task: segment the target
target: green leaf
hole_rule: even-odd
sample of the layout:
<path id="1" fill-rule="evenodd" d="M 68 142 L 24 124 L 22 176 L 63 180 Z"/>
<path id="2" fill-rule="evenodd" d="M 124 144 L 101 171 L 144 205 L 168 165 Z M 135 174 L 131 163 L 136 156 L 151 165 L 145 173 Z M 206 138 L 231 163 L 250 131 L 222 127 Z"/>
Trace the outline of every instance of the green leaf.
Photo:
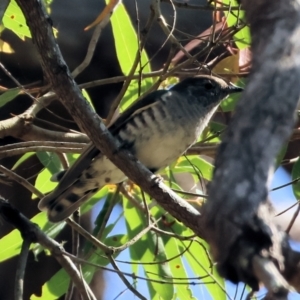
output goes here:
<path id="1" fill-rule="evenodd" d="M 161 237 L 152 232 L 148 232 L 139 240 L 129 248 L 132 262 L 140 263 L 144 270 L 146 276 L 150 279 L 159 279 L 170 280 L 170 283 L 172 282 L 172 276 L 169 265 L 168 263 L 158 263 L 161 261 L 166 261 L 167 258 L 165 252 L 164 246 Z M 128 232 L 128 238 L 131 239 L 135 237 L 142 229 L 146 227 L 146 222 L 145 218 L 137 208 L 135 207 L 124 197 L 123 200 L 123 206 L 126 225 Z M 172 299 L 174 293 L 173 284 L 160 284 L 154 282 L 148 281 L 148 286 L 151 297 L 151 299 Z M 137 273 L 137 266 L 133 264 L 133 272 Z M 153 261 L 153 264 L 143 264 L 143 262 L 148 263 Z"/>
<path id="2" fill-rule="evenodd" d="M 222 112 L 229 112 L 234 111 L 237 103 L 240 97 L 240 94 L 231 94 L 226 100 L 222 101 L 221 105 Z"/>
<path id="3" fill-rule="evenodd" d="M 58 183 L 57 182 L 53 182 L 50 180 L 53 174 L 54 174 L 62 170 L 62 167 L 60 161 L 58 157 L 55 153 L 45 152 L 37 152 L 36 154 L 39 159 L 41 162 L 46 168 L 40 172 L 36 179 L 35 183 L 35 187 L 44 194 L 45 194 L 51 191 L 56 187 Z"/>
<path id="4" fill-rule="evenodd" d="M 1 262 L 19 254 L 23 240 L 21 236 L 19 231 L 17 229 L 13 230 L 2 238 L 0 240 L 0 262 Z M 41 212 L 31 219 L 32 222 L 38 225 L 41 229 L 45 229 L 46 227 L 49 223 L 47 219 L 46 214 L 45 212 Z M 32 243 L 31 248 L 35 247 Z"/>
<path id="5" fill-rule="evenodd" d="M 26 20 L 21 10 L 15 1 L 16 0 L 11 0 L 9 5 L 7 8 L 2 20 L 4 25 L 6 28 L 11 30 L 16 34 L 22 39 L 25 37 L 31 38 L 31 34 L 29 29 L 26 23 Z"/>
<path id="6" fill-rule="evenodd" d="M 251 37 L 250 30 L 249 26 L 246 26 L 240 30 L 234 35 L 236 46 L 240 49 L 248 48 L 251 42 Z M 236 11 L 224 12 L 225 14 L 228 27 L 235 26 L 239 25 L 239 21 L 242 20 L 245 24 L 245 12 L 242 10 L 238 10 L 240 11 Z M 237 0 L 223 0 L 223 3 L 228 5 L 235 6 L 239 6 L 239 4 Z"/>
<path id="7" fill-rule="evenodd" d="M 0 108 L 12 100 L 20 93 L 21 89 L 19 88 L 12 88 L 14 89 L 10 89 L 5 92 L 1 95 L 0 96 Z"/>
<path id="8" fill-rule="evenodd" d="M 188 156 L 188 159 L 184 158 L 185 157 L 180 158 L 179 162 L 178 162 L 173 170 L 174 173 L 180 173 L 187 172 L 193 174 L 199 175 L 205 179 L 207 180 L 211 180 L 213 174 L 213 170 L 214 166 L 210 163 L 208 162 L 204 159 L 198 156 L 194 155 L 190 156 Z"/>
<path id="9" fill-rule="evenodd" d="M 73 165 L 76 160 L 80 157 L 80 154 L 75 154 L 67 153 L 64 155 L 66 155 L 69 165 L 69 166 Z"/>
<path id="10" fill-rule="evenodd" d="M 95 221 L 95 227 L 93 231 L 93 233 L 96 237 L 102 225 L 105 221 L 105 219 L 108 209 L 109 208 L 114 197 L 118 197 L 114 200 L 114 203 L 116 203 L 120 202 L 122 198 L 118 193 L 118 195 L 114 194 L 117 192 L 115 190 L 114 192 L 110 192 L 108 193 L 101 211 L 99 213 Z M 102 237 L 105 237 L 111 232 L 118 221 L 120 219 L 115 217 L 115 221 L 112 225 L 111 223 L 112 226 L 107 226 L 104 231 Z"/>
<path id="11" fill-rule="evenodd" d="M 41 230 L 49 237 L 53 238 L 54 239 L 61 231 L 66 225 L 66 223 L 64 222 L 56 223 L 52 223 L 48 221 L 48 218 L 45 211 L 39 214 L 41 214 L 41 218 L 43 218 L 44 225 L 39 227 L 41 228 Z M 39 244 L 35 244 L 32 250 L 33 250 L 34 255 L 37 256 L 40 252 L 44 251 L 44 248 Z"/>
<path id="12" fill-rule="evenodd" d="M 2 21 L 5 28 L 9 29 L 15 33 L 20 39 L 24 40 L 25 37 L 30 38 L 31 38 L 31 33 L 27 25 L 26 19 L 25 18 L 21 10 L 17 4 L 15 0 L 10 0 L 10 3 L 7 8 L 4 14 Z M 44 1 L 43 1 L 47 9 L 48 13 L 50 13 L 50 9 L 49 7 L 52 2 L 52 0 L 46 0 Z M 53 33 L 56 38 L 57 36 L 58 30 L 53 27 L 52 26 Z"/>
<path id="13" fill-rule="evenodd" d="M 70 279 L 70 278 L 64 269 L 62 269 L 56 273 L 50 280 L 43 285 L 42 290 L 42 298 L 38 297 L 39 296 L 32 295 L 30 299 L 32 300 L 45 299 L 49 300 L 54 299 L 52 300 L 57 299 L 66 293 L 67 290 L 69 285 Z M 83 266 L 82 270 L 83 276 L 87 282 L 88 283 L 90 283 L 95 271 L 95 267 L 87 265 Z"/>
<path id="14" fill-rule="evenodd" d="M 152 79 L 144 79 L 141 84 L 141 88 L 139 91 L 139 81 L 137 80 L 132 80 L 121 102 L 120 108 L 121 112 L 125 111 L 128 107 L 132 105 L 134 102 L 139 96 L 139 94 L 144 94 L 152 85 Z"/>
<path id="15" fill-rule="evenodd" d="M 108 246 L 115 247 L 119 247 L 123 245 L 124 243 L 128 242 L 128 237 L 123 235 L 124 234 L 118 234 L 105 238 L 104 243 Z M 106 257 L 105 260 L 107 260 Z M 116 257 L 118 256 L 113 256 Z M 119 251 L 118 253 L 120 253 Z"/>
<path id="16" fill-rule="evenodd" d="M 288 146 L 288 144 L 287 144 L 283 146 L 278 154 L 277 154 L 275 166 L 276 169 L 281 166 L 282 161 L 285 156 Z"/>
<path id="17" fill-rule="evenodd" d="M 12 168 L 12 170 L 16 170 L 20 165 L 32 156 L 35 155 L 35 152 L 28 152 L 24 154 L 24 156 L 23 154 L 21 158 L 19 158 Z"/>
<path id="18" fill-rule="evenodd" d="M 229 97 L 222 101 L 220 106 L 221 106 L 223 112 L 227 112 L 234 111 L 237 103 L 240 98 L 241 94 L 242 93 L 233 93 L 235 94 L 230 94 Z M 242 78 L 243 79 L 239 79 L 237 83 L 234 83 L 238 86 L 243 87 L 246 85 L 246 80 Z"/>
<path id="19" fill-rule="evenodd" d="M 21 236 L 19 231 L 15 229 L 11 232 L 0 239 L 0 262 L 4 261 L 14 256 L 19 254 L 21 247 L 21 245 L 23 240 Z"/>
<path id="20" fill-rule="evenodd" d="M 50 192 L 56 187 L 58 183 L 56 182 L 52 182 L 50 179 L 53 174 L 46 168 L 47 169 L 42 170 L 37 177 L 35 182 L 35 186 L 41 193 L 45 194 Z M 33 195 L 32 197 L 34 198 L 35 196 Z"/>
<path id="21" fill-rule="evenodd" d="M 169 258 L 169 264 L 172 274 L 172 278 L 176 278 L 173 280 L 176 282 L 180 282 L 179 278 L 187 278 L 186 283 L 188 280 L 188 275 L 185 269 L 185 266 L 183 260 L 184 254 L 180 251 L 179 246 L 182 242 L 176 238 L 165 236 L 167 235 L 161 235 L 165 245 L 166 256 Z M 183 285 L 182 282 L 179 284 L 174 284 L 175 289 L 177 297 L 173 299 L 193 299 L 192 292 L 188 283 Z M 181 227 L 183 226 L 176 222 L 177 226 Z M 174 224 L 172 228 L 174 231 Z"/>
<path id="22" fill-rule="evenodd" d="M 209 129 L 210 127 L 209 135 L 207 136 L 212 136 L 216 134 L 216 133 L 220 133 L 227 127 L 223 124 L 213 121 L 209 123 Z M 210 139 L 209 142 L 210 143 L 220 143 L 221 141 L 221 134 L 220 135 L 216 135 L 215 137 Z"/>
<path id="23" fill-rule="evenodd" d="M 116 52 L 121 69 L 124 75 L 128 75 L 132 67 L 139 49 L 138 45 L 139 43 L 138 37 L 132 24 L 129 16 L 123 4 L 121 3 L 114 12 L 111 18 L 111 22 L 112 26 L 115 43 Z M 139 91 L 141 95 L 146 91 L 153 85 L 153 81 L 150 77 L 146 79 L 142 79 L 139 83 L 139 80 L 132 80 L 122 100 L 121 105 L 121 111 L 125 110 L 129 106 L 131 105 L 133 101 L 137 99 L 139 95 Z M 142 70 L 142 72 L 151 72 L 151 69 L 148 57 L 144 49 L 141 54 L 140 62 L 140 66 L 138 68 Z M 135 74 L 138 74 L 138 70 L 136 70 Z M 107 4 L 110 0 L 106 0 Z M 140 84 L 140 92 L 139 90 L 139 86 Z"/>
<path id="24" fill-rule="evenodd" d="M 56 274 L 52 276 L 50 280 L 43 285 L 42 290 L 42 298 L 32 295 L 30 299 L 33 300 L 45 299 L 49 300 L 53 299 L 57 299 L 66 293 L 69 285 L 70 280 L 69 276 L 64 269 L 60 269 Z M 96 265 L 99 265 L 99 269 L 102 266 L 106 266 L 110 261 L 104 256 L 102 252 L 99 255 L 99 251 L 96 251 L 87 261 Z M 123 235 L 115 235 L 108 238 L 103 242 L 109 246 L 117 247 L 121 245 L 126 242 L 126 240 Z M 88 284 L 92 279 L 97 268 L 96 266 L 86 265 L 88 264 L 82 264 L 82 270 L 83 276 Z M 115 253 L 114 257 L 118 257 L 118 253 Z"/>
<path id="25" fill-rule="evenodd" d="M 115 195 L 115 193 L 110 191 L 110 188 L 107 186 L 105 186 L 95 195 L 87 202 L 83 204 L 81 208 L 81 212 L 83 213 L 91 209 L 92 209 L 95 204 L 95 202 L 97 202 L 101 199 L 105 198 L 104 203 L 104 204 L 95 221 L 95 226 L 93 230 L 93 236 L 97 237 L 97 236 L 102 225 L 105 220 L 104 219 L 106 215 L 107 210 L 110 205 L 110 203 Z M 108 225 L 106 227 L 103 232 L 102 236 L 100 238 L 102 239 L 107 237 L 107 236 L 113 229 L 118 220 L 118 218 L 116 218 L 116 222 L 114 224 Z M 84 248 L 84 253 L 88 253 L 92 247 L 92 243 L 91 242 L 87 241 Z"/>
<path id="26" fill-rule="evenodd" d="M 89 103 L 95 112 L 95 109 L 90 97 L 87 91 L 85 90 L 87 89 L 82 89 L 82 93 L 85 98 Z"/>
<path id="27" fill-rule="evenodd" d="M 182 241 L 182 246 L 180 246 L 181 251 L 182 251 L 189 247 L 188 251 L 185 253 L 184 257 L 186 258 L 189 265 L 195 276 L 204 277 L 200 280 L 203 283 L 213 299 L 226 300 L 225 285 L 225 280 L 218 275 L 215 268 L 211 266 L 211 262 L 208 258 L 208 246 L 206 242 L 198 238 L 197 239 L 198 242 L 194 241 L 191 246 L 189 241 Z M 203 285 L 200 285 L 201 289 L 203 288 Z"/>
<path id="28" fill-rule="evenodd" d="M 116 50 L 121 69 L 124 75 L 128 75 L 131 69 L 138 51 L 138 43 L 139 45 L 138 37 L 132 24 L 129 16 L 123 4 L 121 3 L 112 15 L 111 20 Z M 151 72 L 149 60 L 144 49 L 141 56 L 141 65 L 146 67 L 142 70 L 146 72 Z M 107 4 L 110 0 L 106 0 Z"/>
<path id="29" fill-rule="evenodd" d="M 294 165 L 292 171 L 292 180 L 295 180 L 300 178 L 300 159 L 299 157 L 297 161 Z M 296 182 L 292 184 L 292 186 L 294 194 L 296 198 L 296 199 L 300 199 L 300 180 Z"/>
<path id="30" fill-rule="evenodd" d="M 89 211 L 93 208 L 95 204 L 99 202 L 99 200 L 103 198 L 107 195 L 109 191 L 109 187 L 107 186 L 105 186 L 94 195 L 86 202 L 82 205 L 80 209 L 81 213 L 82 214 L 83 214 Z"/>
<path id="31" fill-rule="evenodd" d="M 59 158 L 55 153 L 45 152 L 37 152 L 36 154 L 39 159 L 44 166 L 49 170 L 51 174 L 54 174 L 62 170 L 62 166 Z"/>

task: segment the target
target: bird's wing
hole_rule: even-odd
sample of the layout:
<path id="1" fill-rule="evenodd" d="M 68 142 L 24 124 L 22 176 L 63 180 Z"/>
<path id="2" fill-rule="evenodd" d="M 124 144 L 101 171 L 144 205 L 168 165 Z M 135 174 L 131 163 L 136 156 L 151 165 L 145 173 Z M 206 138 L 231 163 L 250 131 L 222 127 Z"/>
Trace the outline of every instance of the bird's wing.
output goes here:
<path id="1" fill-rule="evenodd" d="M 152 106 L 159 102 L 156 101 L 165 94 L 169 92 L 170 91 L 164 90 L 159 90 L 149 94 L 140 100 L 132 104 L 125 112 L 120 115 L 117 119 L 109 128 L 109 129 L 113 135 L 117 134 L 120 128 L 127 122 L 135 115 Z"/>
<path id="2" fill-rule="evenodd" d="M 83 152 L 80 156 L 75 162 L 65 173 L 54 190 L 40 201 L 39 205 L 39 209 L 43 210 L 47 208 L 49 203 L 54 200 L 66 193 L 67 193 L 68 188 L 72 186 L 75 182 L 81 175 L 84 170 L 89 166 L 91 162 L 101 152 L 90 142 L 86 147 Z M 163 90 L 159 90 L 148 95 L 144 98 L 136 102 L 132 105 L 123 113 L 119 117 L 109 128 L 110 132 L 114 135 L 116 135 L 121 127 L 136 114 L 144 110 L 148 107 L 157 103 L 157 99 L 169 91 Z M 81 204 L 84 201 L 80 201 Z"/>
<path id="3" fill-rule="evenodd" d="M 73 183 L 81 174 L 87 167 L 90 163 L 100 152 L 92 143 L 88 145 L 80 156 L 70 168 L 69 168 L 60 181 L 59 188 L 63 190 Z M 144 98 L 130 106 L 125 112 L 121 114 L 117 120 L 109 127 L 109 131 L 114 135 L 116 135 L 121 127 L 136 114 L 140 112 L 157 103 L 157 99 L 163 95 L 168 91 L 164 90 L 160 90 L 152 93 L 148 95 Z"/>

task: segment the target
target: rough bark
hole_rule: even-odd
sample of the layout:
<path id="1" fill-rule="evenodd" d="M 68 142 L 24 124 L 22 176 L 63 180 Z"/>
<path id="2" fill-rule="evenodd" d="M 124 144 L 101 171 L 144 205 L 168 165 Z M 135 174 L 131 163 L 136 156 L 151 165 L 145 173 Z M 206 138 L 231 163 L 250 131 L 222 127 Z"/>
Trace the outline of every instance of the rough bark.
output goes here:
<path id="1" fill-rule="evenodd" d="M 246 88 L 238 105 L 235 116 L 230 125 L 219 149 L 217 156 L 214 177 L 209 189 L 209 199 L 203 211 L 203 215 L 205 219 L 206 237 L 211 247 L 214 258 L 218 263 L 218 267 L 221 274 L 234 282 L 241 281 L 246 282 L 256 289 L 258 288 L 258 279 L 254 269 L 254 257 L 263 257 L 272 261 L 283 271 L 286 266 L 288 259 L 284 259 L 281 246 L 286 245 L 285 236 L 273 223 L 273 211 L 268 199 L 268 183 L 273 173 L 275 157 L 291 133 L 295 119 L 295 112 L 300 95 L 300 6 L 299 1 L 273 1 L 261 0 L 251 1 L 243 0 L 242 4 L 249 22 L 252 36 L 253 66 Z"/>

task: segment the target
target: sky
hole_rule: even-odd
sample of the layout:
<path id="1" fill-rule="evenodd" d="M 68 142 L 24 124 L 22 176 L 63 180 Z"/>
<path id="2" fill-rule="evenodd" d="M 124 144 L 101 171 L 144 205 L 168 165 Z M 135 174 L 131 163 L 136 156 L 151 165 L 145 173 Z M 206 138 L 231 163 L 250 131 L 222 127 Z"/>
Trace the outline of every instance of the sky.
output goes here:
<path id="1" fill-rule="evenodd" d="M 113 299 L 126 300 L 137 299 L 127 288 L 116 274 L 108 272 L 105 272 L 106 287 L 104 296 L 104 300 L 115 300 Z M 270 197 L 277 211 L 280 212 L 296 202 L 293 194 L 291 186 L 288 186 L 270 193 Z M 245 299 L 248 293 L 245 287 L 241 282 L 238 286 L 229 282 L 226 283 L 227 289 L 231 299 Z M 278 186 L 285 184 L 291 181 L 290 175 L 282 168 L 279 168 L 275 174 L 271 185 L 271 189 Z M 192 287 L 194 297 L 197 299 L 214 300 L 219 300 L 217 299 L 212 299 L 205 287 L 201 285 Z M 149 295 L 146 282 L 140 280 L 138 283 L 138 288 L 139 292 L 149 299 Z M 111 233 L 111 235 L 122 232 L 125 232 L 125 223 L 122 219 Z M 128 251 L 124 251 L 118 256 L 118 260 L 130 261 L 130 259 Z M 126 272 L 132 272 L 130 265 L 124 264 L 119 264 L 120 269 Z M 300 300 L 300 295 L 296 293 L 290 293 L 289 300 Z M 120 206 L 116 206 L 112 216 L 119 216 L 122 208 Z M 285 214 L 286 220 L 290 220 L 296 208 L 294 208 Z M 290 241 L 294 249 L 300 251 L 300 243 L 296 241 Z M 261 299 L 265 294 L 266 290 L 262 288 L 257 295 L 257 299 Z M 104 201 L 100 201 L 99 206 L 94 212 L 94 217 L 101 208 Z M 276 219 L 280 221 L 281 216 Z M 187 273 L 189 273 L 188 266 L 187 266 Z M 298 223 L 294 226 L 300 225 Z M 131 282 L 130 278 L 127 279 Z"/>

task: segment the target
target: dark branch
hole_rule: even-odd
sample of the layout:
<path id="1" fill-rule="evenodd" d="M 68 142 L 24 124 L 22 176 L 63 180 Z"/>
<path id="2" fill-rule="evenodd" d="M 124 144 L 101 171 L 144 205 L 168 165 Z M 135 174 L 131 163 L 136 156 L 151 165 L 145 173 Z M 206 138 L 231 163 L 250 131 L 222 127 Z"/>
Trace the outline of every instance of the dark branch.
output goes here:
<path id="1" fill-rule="evenodd" d="M 288 266 L 284 258 L 283 247 L 288 247 L 285 235 L 273 224 L 273 211 L 268 199 L 268 187 L 269 177 L 273 173 L 275 157 L 291 133 L 294 123 L 294 115 L 300 95 L 300 87 L 299 83 L 300 73 L 300 42 L 299 38 L 300 26 L 300 7 L 298 1 L 269 1 L 265 0 L 253 1 L 241 1 L 244 6 L 252 34 L 253 68 L 245 90 L 237 107 L 235 115 L 226 133 L 217 155 L 214 179 L 209 190 L 210 196 L 203 212 L 205 219 L 207 236 L 215 259 L 218 263 L 220 273 L 233 281 L 244 281 L 251 285 L 254 289 L 258 288 L 258 277 L 253 268 L 258 260 L 254 257 L 260 257 L 268 260 L 273 263 L 282 271 Z M 287 288 L 282 281 L 278 290 Z M 264 282 L 266 286 L 270 288 L 270 282 Z M 259 279 L 269 278 L 267 274 Z"/>
<path id="2" fill-rule="evenodd" d="M 39 229 L 37 225 L 33 223 L 29 220 L 17 210 L 8 203 L 7 201 L 0 197 L 0 216 L 6 221 L 19 230 L 24 240 L 24 241 L 37 242 L 43 247 L 49 250 L 66 271 L 74 283 L 81 295 L 83 299 L 88 300 L 96 300 L 96 299 L 86 282 L 83 279 L 72 260 L 64 255 L 65 252 L 62 246 L 54 240 L 50 238 L 43 232 Z"/>

